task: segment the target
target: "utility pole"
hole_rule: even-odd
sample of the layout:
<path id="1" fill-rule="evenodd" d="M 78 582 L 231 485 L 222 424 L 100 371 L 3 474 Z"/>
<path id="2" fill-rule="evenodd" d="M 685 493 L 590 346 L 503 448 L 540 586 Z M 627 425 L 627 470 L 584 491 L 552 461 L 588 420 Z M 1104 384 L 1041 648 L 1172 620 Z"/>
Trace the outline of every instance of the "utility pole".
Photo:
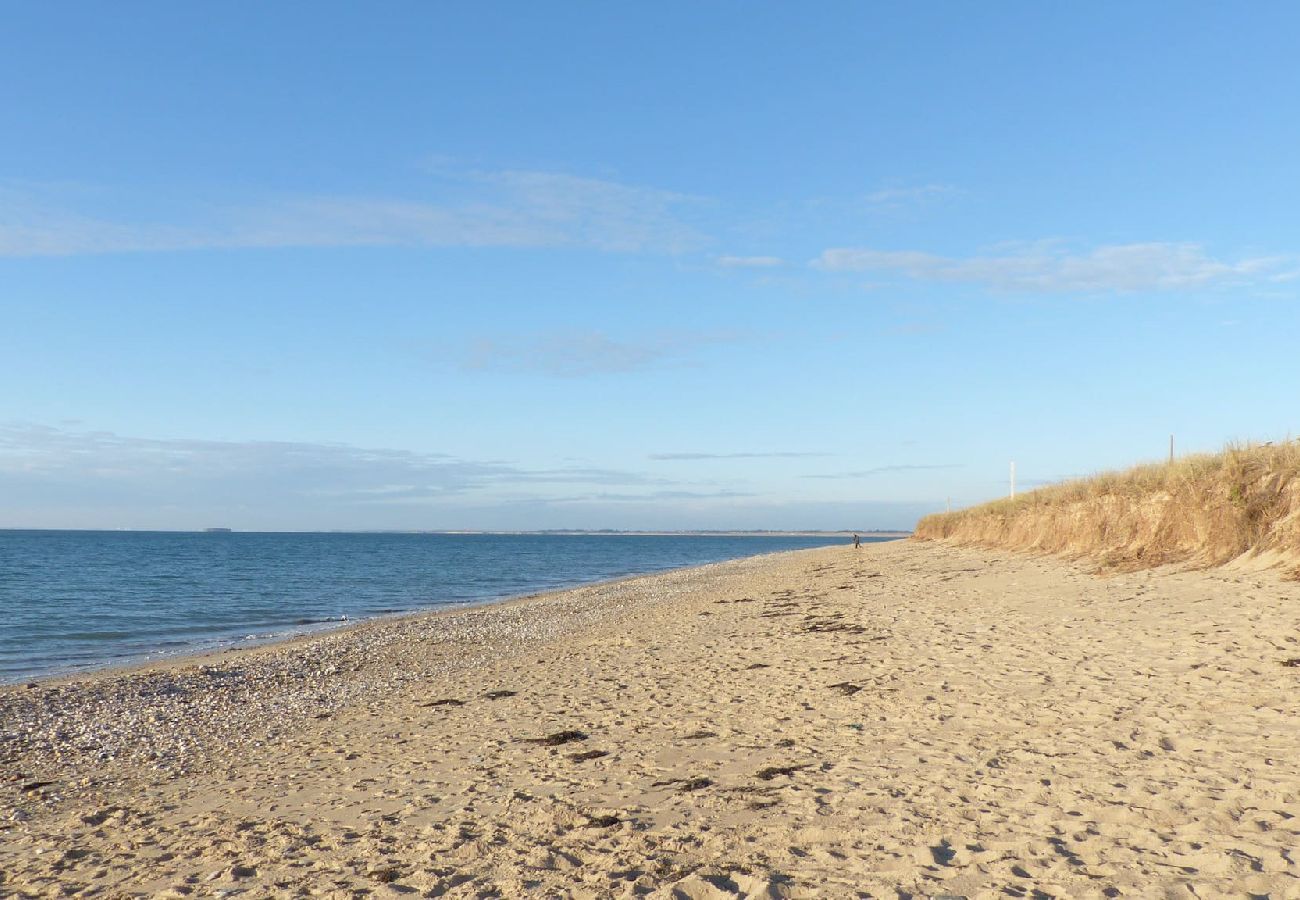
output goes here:
<path id="1" fill-rule="evenodd" d="M 1010 498 L 1014 500 L 1016 493 L 1016 463 L 1011 460 L 1010 467 Z"/>

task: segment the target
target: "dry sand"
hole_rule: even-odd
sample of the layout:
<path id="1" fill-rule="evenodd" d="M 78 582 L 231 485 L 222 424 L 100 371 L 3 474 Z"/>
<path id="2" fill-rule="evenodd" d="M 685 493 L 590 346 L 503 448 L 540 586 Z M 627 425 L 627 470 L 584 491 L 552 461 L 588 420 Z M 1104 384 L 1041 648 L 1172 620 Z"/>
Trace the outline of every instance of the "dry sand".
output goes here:
<path id="1" fill-rule="evenodd" d="M 0 895 L 13 896 L 890 897 L 1300 897 L 1300 585 L 1265 574 L 1151 571 L 1099 578 L 1068 562 L 901 542 L 780 554 L 587 588 L 484 609 L 375 624 L 272 649 L 0 692 Z"/>

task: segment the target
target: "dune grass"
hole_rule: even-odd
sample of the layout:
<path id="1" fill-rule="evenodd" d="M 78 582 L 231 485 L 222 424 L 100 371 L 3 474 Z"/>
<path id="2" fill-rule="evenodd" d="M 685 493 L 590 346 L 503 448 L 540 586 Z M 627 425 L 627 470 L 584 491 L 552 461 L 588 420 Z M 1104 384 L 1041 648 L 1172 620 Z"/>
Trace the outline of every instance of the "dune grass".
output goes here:
<path id="1" fill-rule="evenodd" d="M 967 509 L 925 517 L 915 529 L 915 538 L 1091 557 L 1105 566 L 1134 568 L 1180 562 L 1215 567 L 1244 556 L 1289 567 L 1300 565 L 1300 440 L 1276 443 L 1231 445 L 1219 453 L 1187 456 L 1168 463 L 1147 464 L 1063 483 Z"/>

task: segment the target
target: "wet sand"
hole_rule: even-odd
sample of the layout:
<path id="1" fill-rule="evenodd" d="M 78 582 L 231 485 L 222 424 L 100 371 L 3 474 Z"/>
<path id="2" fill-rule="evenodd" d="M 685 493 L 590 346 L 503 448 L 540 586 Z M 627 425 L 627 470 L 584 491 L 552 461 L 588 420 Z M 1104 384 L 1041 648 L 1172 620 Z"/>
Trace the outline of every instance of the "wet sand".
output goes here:
<path id="1" fill-rule="evenodd" d="M 653 897 L 1300 897 L 1300 584 L 1254 573 L 1148 571 L 1101 578 L 1070 562 L 898 541 L 779 554 L 585 588 L 474 610 L 380 622 L 267 648 L 0 691 L 0 896 Z"/>

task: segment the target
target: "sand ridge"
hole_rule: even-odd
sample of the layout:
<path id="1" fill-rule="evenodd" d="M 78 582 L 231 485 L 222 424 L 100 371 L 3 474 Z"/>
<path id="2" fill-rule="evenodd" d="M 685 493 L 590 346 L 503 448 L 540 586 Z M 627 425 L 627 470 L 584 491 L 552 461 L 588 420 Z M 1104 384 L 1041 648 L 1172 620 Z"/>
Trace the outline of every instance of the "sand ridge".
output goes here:
<path id="1" fill-rule="evenodd" d="M 88 696 L 102 715 L 132 690 L 131 715 L 158 732 L 191 730 L 192 749 L 178 757 L 123 741 L 108 758 L 34 717 L 32 689 L 1 694 L 0 893 L 16 896 L 883 897 L 1300 897 L 1300 716 L 1300 585 L 1263 574 L 1149 571 L 1102 578 L 1058 560 L 906 542 L 773 555 L 588 588 L 455 617 L 382 624 L 251 657 L 202 665 L 254 679 L 236 698 L 260 712 L 204 725 L 203 697 L 185 708 L 166 684 L 240 681 L 181 666 L 160 674 L 111 675 L 45 698 L 69 722 Z M 310 662 L 320 674 L 304 682 L 294 674 Z"/>

